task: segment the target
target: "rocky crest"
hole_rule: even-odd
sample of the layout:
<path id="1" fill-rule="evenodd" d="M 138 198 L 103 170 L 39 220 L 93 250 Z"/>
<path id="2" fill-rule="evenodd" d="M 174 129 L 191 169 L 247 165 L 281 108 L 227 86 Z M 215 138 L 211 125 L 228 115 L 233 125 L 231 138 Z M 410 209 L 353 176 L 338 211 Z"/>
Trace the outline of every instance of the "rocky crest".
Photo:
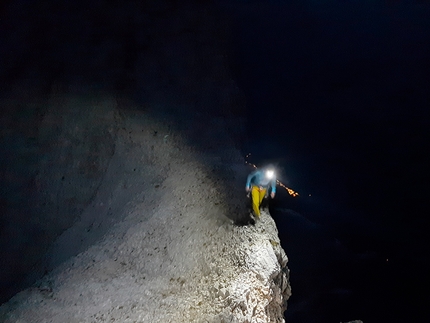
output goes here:
<path id="1" fill-rule="evenodd" d="M 284 322 L 283 315 L 291 291 L 288 279 L 287 257 L 280 244 L 275 223 L 268 213 L 263 212 L 261 220 L 254 225 L 236 225 L 244 215 L 239 213 L 241 204 L 233 192 L 229 203 L 224 203 L 223 185 L 216 173 L 229 173 L 232 187 L 244 181 L 247 171 L 239 154 L 232 148 L 222 161 L 187 146 L 182 137 L 141 112 L 123 114 L 115 145 L 116 149 L 97 195 L 75 224 L 58 238 L 45 259 L 46 266 L 53 269 L 32 287 L 21 292 L 0 307 L 0 316 L 4 322 L 113 322 Z M 92 233 L 102 226 L 109 227 L 101 239 L 93 243 Z M 127 204 L 113 217 L 105 214 L 117 205 L 123 205 Z M 86 249 L 76 256 L 66 254 L 73 244 L 77 250 Z M 217 124 L 213 131 L 220 129 Z"/>
<path id="2" fill-rule="evenodd" d="M 255 226 L 246 225 L 248 215 L 243 188 L 248 170 L 239 151 L 243 130 L 244 104 L 240 92 L 228 71 L 227 26 L 213 4 L 188 1 L 180 5 L 174 1 L 124 2 L 120 5 L 109 2 L 45 2 L 42 7 L 17 1 L 9 7 L 0 27 L 8 29 L 2 49 L 1 137 L 2 168 L 0 174 L 6 187 L 0 200 L 0 206 L 5 214 L 1 229 L 1 255 L 7 264 L 0 273 L 0 284 L 8 299 L 27 274 L 22 291 L 0 306 L 0 322 L 282 322 L 290 289 L 286 256 L 280 245 L 275 224 L 267 212 Z"/>

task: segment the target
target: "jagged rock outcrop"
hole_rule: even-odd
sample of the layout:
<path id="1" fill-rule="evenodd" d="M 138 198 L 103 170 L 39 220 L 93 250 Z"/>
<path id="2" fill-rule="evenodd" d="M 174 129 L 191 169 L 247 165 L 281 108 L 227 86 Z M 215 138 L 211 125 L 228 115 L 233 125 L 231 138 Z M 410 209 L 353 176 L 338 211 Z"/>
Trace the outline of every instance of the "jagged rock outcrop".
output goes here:
<path id="1" fill-rule="evenodd" d="M 241 208 L 225 201 L 224 187 L 215 174 L 229 172 L 231 185 L 242 183 L 247 171 L 238 152 L 231 148 L 229 158 L 215 159 L 209 154 L 203 154 L 187 146 L 182 137 L 143 113 L 123 113 L 122 123 L 115 144 L 116 149 L 99 192 L 115 191 L 110 196 L 100 193 L 77 222 L 56 241 L 46 260 L 53 270 L 30 288 L 18 294 L 0 307 L 0 318 L 5 322 L 241 322 L 284 322 L 283 314 L 290 291 L 288 278 L 287 257 L 281 247 L 275 224 L 269 214 L 264 212 L 260 221 L 253 225 L 237 225 L 233 223 L 244 215 L 236 213 Z M 101 239 L 76 256 L 61 263 L 62 253 L 71 244 L 78 243 L 85 244 L 95 227 L 106 225 L 108 220 L 112 226 Z M 118 219 L 124 219 L 115 223 L 111 217 L 105 217 L 105 211 L 118 204 L 122 205 L 129 189 L 132 194 L 123 210 L 119 210 Z M 221 131 L 217 124 L 211 131 Z M 235 193 L 231 192 L 234 201 Z"/>
<path id="2" fill-rule="evenodd" d="M 240 92 L 228 73 L 225 24 L 211 3 L 160 1 L 111 3 L 79 1 L 70 7 L 47 1 L 42 7 L 17 3 L 7 20 L 8 28 L 16 31 L 4 41 L 7 46 L 0 70 L 2 77 L 1 147 L 6 156 L 0 173 L 6 187 L 15 189 L 0 199 L 0 208 L 8 211 L 1 229 L 10 235 L 2 237 L 2 254 L 10 266 L 1 269 L 0 283 L 14 278 L 18 283 L 27 272 L 26 288 L 0 307 L 1 322 L 280 322 L 290 293 L 286 255 L 280 245 L 275 224 L 267 212 L 255 226 L 247 225 L 247 211 L 243 188 L 248 171 L 239 151 L 244 113 Z M 25 40 L 26 49 L 19 53 L 20 39 Z M 56 19 L 63 16 L 70 19 L 65 23 Z"/>
<path id="3" fill-rule="evenodd" d="M 15 1 L 5 4 L 0 12 L 0 31 L 2 35 L 0 50 L 0 162 L 0 178 L 2 182 L 0 193 L 0 257 L 6 265 L 0 267 L 0 303 L 4 302 L 22 288 L 27 287 L 51 267 L 43 268 L 40 263 L 41 257 L 56 237 L 80 219 L 92 218 L 89 206 L 97 195 L 125 194 L 124 205 L 117 204 L 108 208 L 96 207 L 107 218 L 116 219 L 133 194 L 135 187 L 101 192 L 109 165 L 113 163 L 123 164 L 121 147 L 115 147 L 118 130 L 125 131 L 120 121 L 122 111 L 135 110 L 139 113 L 150 113 L 159 120 L 169 120 L 170 131 L 180 132 L 194 149 L 218 151 L 212 158 L 227 158 L 223 146 L 240 146 L 242 128 L 243 106 L 239 99 L 240 92 L 228 73 L 225 22 L 211 2 L 177 1 L 125 1 L 118 3 L 107 1 L 78 1 L 46 1 L 42 4 L 25 1 Z M 61 258 L 65 259 L 91 245 L 88 239 L 98 240 L 109 226 L 107 221 L 91 226 L 91 234 L 72 243 Z M 164 178 L 164 172 L 154 172 L 149 165 L 145 173 L 146 183 Z M 208 124 L 211 128 L 216 124 L 229 128 L 227 132 L 204 132 Z M 151 162 L 151 146 L 146 146 L 145 162 Z M 132 168 L 126 177 L 135 175 Z M 152 133 L 155 137 L 158 130 L 155 126 Z M 218 172 L 218 178 L 225 176 L 223 172 Z"/>

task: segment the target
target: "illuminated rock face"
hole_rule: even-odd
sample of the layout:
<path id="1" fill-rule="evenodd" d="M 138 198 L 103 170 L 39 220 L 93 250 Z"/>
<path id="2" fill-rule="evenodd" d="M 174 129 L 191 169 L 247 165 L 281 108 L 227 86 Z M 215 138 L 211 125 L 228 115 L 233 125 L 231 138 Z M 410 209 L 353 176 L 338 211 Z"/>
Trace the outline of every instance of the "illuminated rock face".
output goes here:
<path id="1" fill-rule="evenodd" d="M 37 30 L 39 37 L 34 37 L 30 21 L 16 21 L 16 28 L 24 39 L 38 39 L 46 34 L 44 45 L 51 54 L 28 58 L 25 53 L 40 53 L 38 42 L 28 43 L 24 54 L 5 55 L 0 73 L 18 62 L 21 68 L 7 73 L 7 95 L 1 97 L 1 106 L 8 108 L 2 116 L 2 138 L 15 138 L 19 144 L 7 146 L 10 159 L 5 186 L 12 188 L 18 178 L 31 189 L 16 202 L 24 210 L 18 222 L 10 220 L 2 230 L 24 238 L 20 241 L 1 237 L 2 255 L 21 262 L 15 266 L 1 272 L 1 283 L 28 273 L 26 288 L 0 307 L 1 322 L 242 322 L 280 322 L 290 293 L 286 255 L 280 246 L 275 224 L 266 212 L 255 226 L 245 225 L 248 216 L 244 188 L 248 170 L 239 151 L 244 113 L 239 91 L 227 68 L 225 44 L 226 31 L 218 12 L 207 4 L 187 3 L 182 7 L 167 1 L 131 2 L 123 6 L 112 7 L 111 3 L 95 2 L 83 13 L 78 9 L 88 3 L 84 1 L 74 9 L 65 9 L 61 6 L 47 6 L 45 15 L 33 15 L 31 6 L 15 9 L 26 19 L 40 18 L 47 30 Z M 56 28 L 49 28 L 66 13 L 74 18 Z M 37 233 L 35 227 L 44 234 L 27 235 L 25 230 Z M 7 219 L 16 219 L 17 214 L 11 211 Z M 16 33 L 11 33 L 10 42 L 16 41 Z"/>
<path id="2" fill-rule="evenodd" d="M 113 194 L 99 194 L 77 222 L 57 239 L 46 260 L 53 270 L 30 288 L 21 292 L 0 307 L 0 317 L 3 322 L 47 322 L 86 322 L 110 321 L 131 322 L 284 322 L 283 315 L 290 292 L 288 277 L 287 257 L 281 247 L 275 224 L 269 214 L 263 211 L 261 220 L 254 225 L 234 225 L 243 216 L 241 206 L 244 202 L 243 185 L 247 172 L 242 158 L 236 150 L 226 147 L 223 159 L 211 157 L 211 152 L 201 153 L 187 146 L 182 136 L 151 119 L 144 113 L 124 113 L 115 144 L 116 149 L 99 191 Z M 67 259 L 62 259 L 64 250 L 75 244 L 85 244 L 95 226 L 111 225 L 104 236 L 78 255 Z M 127 197 L 128 204 L 118 213 L 118 222 L 103 213 L 115 205 L 122 205 Z M 237 185 L 237 190 L 229 192 L 229 202 L 222 190 Z M 219 181 L 218 173 L 229 174 L 230 180 Z M 206 127 L 207 131 L 223 131 L 218 124 L 214 128 Z M 124 192 L 133 194 L 130 199 Z"/>
<path id="3" fill-rule="evenodd" d="M 0 175 L 2 186 L 0 193 L 0 258 L 4 264 L 0 269 L 0 305 L 22 288 L 27 287 L 58 263 L 84 250 L 105 234 L 111 223 L 117 222 L 125 207 L 139 192 L 141 183 L 161 182 L 167 173 L 163 170 L 155 171 L 151 141 L 131 143 L 123 123 L 124 111 L 136 110 L 136 114 L 150 115 L 172 128 L 167 133 L 180 133 L 189 146 L 201 151 L 213 150 L 208 159 L 228 158 L 229 152 L 221 152 L 225 147 L 240 146 L 243 109 L 238 89 L 227 68 L 226 29 L 218 11 L 209 3 L 188 1 L 179 3 L 175 1 L 128 1 L 124 3 L 75 1 L 71 7 L 68 1 L 46 1 L 43 6 L 32 2 L 17 0 L 4 5 L 0 12 L 0 32 L 3 36 L 0 49 Z M 56 238 L 80 219 L 85 219 L 81 238 L 69 242 L 57 256 L 46 264 L 40 261 Z M 161 133 L 160 125 L 152 122 L 150 139 L 161 139 L 161 144 L 172 139 Z M 135 150 L 139 146 L 141 156 L 123 158 L 130 149 Z M 112 170 L 121 171 L 122 183 L 115 180 Z M 97 206 L 93 202 L 98 196 L 106 197 Z M 204 129 L 219 127 L 225 130 L 208 132 Z M 118 199 L 116 204 L 108 203 L 113 195 Z M 147 165 L 139 174 L 137 164 Z M 99 214 L 104 221 L 95 221 L 95 213 Z M 112 187 L 103 184 L 109 178 Z M 141 181 L 129 185 L 137 177 Z M 225 175 L 218 171 L 218 179 Z"/>

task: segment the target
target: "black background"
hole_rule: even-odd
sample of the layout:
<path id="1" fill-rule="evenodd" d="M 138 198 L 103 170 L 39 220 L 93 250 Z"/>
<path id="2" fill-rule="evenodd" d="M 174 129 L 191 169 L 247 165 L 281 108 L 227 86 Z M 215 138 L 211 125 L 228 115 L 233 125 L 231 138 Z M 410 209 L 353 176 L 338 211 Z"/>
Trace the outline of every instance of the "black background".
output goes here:
<path id="1" fill-rule="evenodd" d="M 282 243 L 290 258 L 291 280 L 293 292 L 286 315 L 288 322 L 335 322 L 360 319 L 366 322 L 428 321 L 429 256 L 428 229 L 429 130 L 430 46 L 430 6 L 427 2 L 406 1 L 250 1 L 234 5 L 225 5 L 235 26 L 233 70 L 239 86 L 246 93 L 248 112 L 247 136 L 248 140 L 246 150 L 251 153 L 250 161 L 262 166 L 267 160 L 278 162 L 281 180 L 302 195 L 295 199 L 280 191 L 271 209 L 279 228 Z"/>

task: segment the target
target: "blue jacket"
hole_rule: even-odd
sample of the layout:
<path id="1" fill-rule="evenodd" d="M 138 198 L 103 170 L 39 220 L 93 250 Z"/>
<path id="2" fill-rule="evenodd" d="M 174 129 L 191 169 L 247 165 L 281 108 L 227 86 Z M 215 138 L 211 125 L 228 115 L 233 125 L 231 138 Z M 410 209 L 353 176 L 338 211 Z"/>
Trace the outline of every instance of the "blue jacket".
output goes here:
<path id="1" fill-rule="evenodd" d="M 271 192 L 276 193 L 276 177 L 274 176 L 270 179 L 266 177 L 265 171 L 267 171 L 264 169 L 262 170 L 256 170 L 249 174 L 247 179 L 246 188 L 250 188 L 252 186 L 250 185 L 261 186 L 267 188 L 271 185 Z"/>

